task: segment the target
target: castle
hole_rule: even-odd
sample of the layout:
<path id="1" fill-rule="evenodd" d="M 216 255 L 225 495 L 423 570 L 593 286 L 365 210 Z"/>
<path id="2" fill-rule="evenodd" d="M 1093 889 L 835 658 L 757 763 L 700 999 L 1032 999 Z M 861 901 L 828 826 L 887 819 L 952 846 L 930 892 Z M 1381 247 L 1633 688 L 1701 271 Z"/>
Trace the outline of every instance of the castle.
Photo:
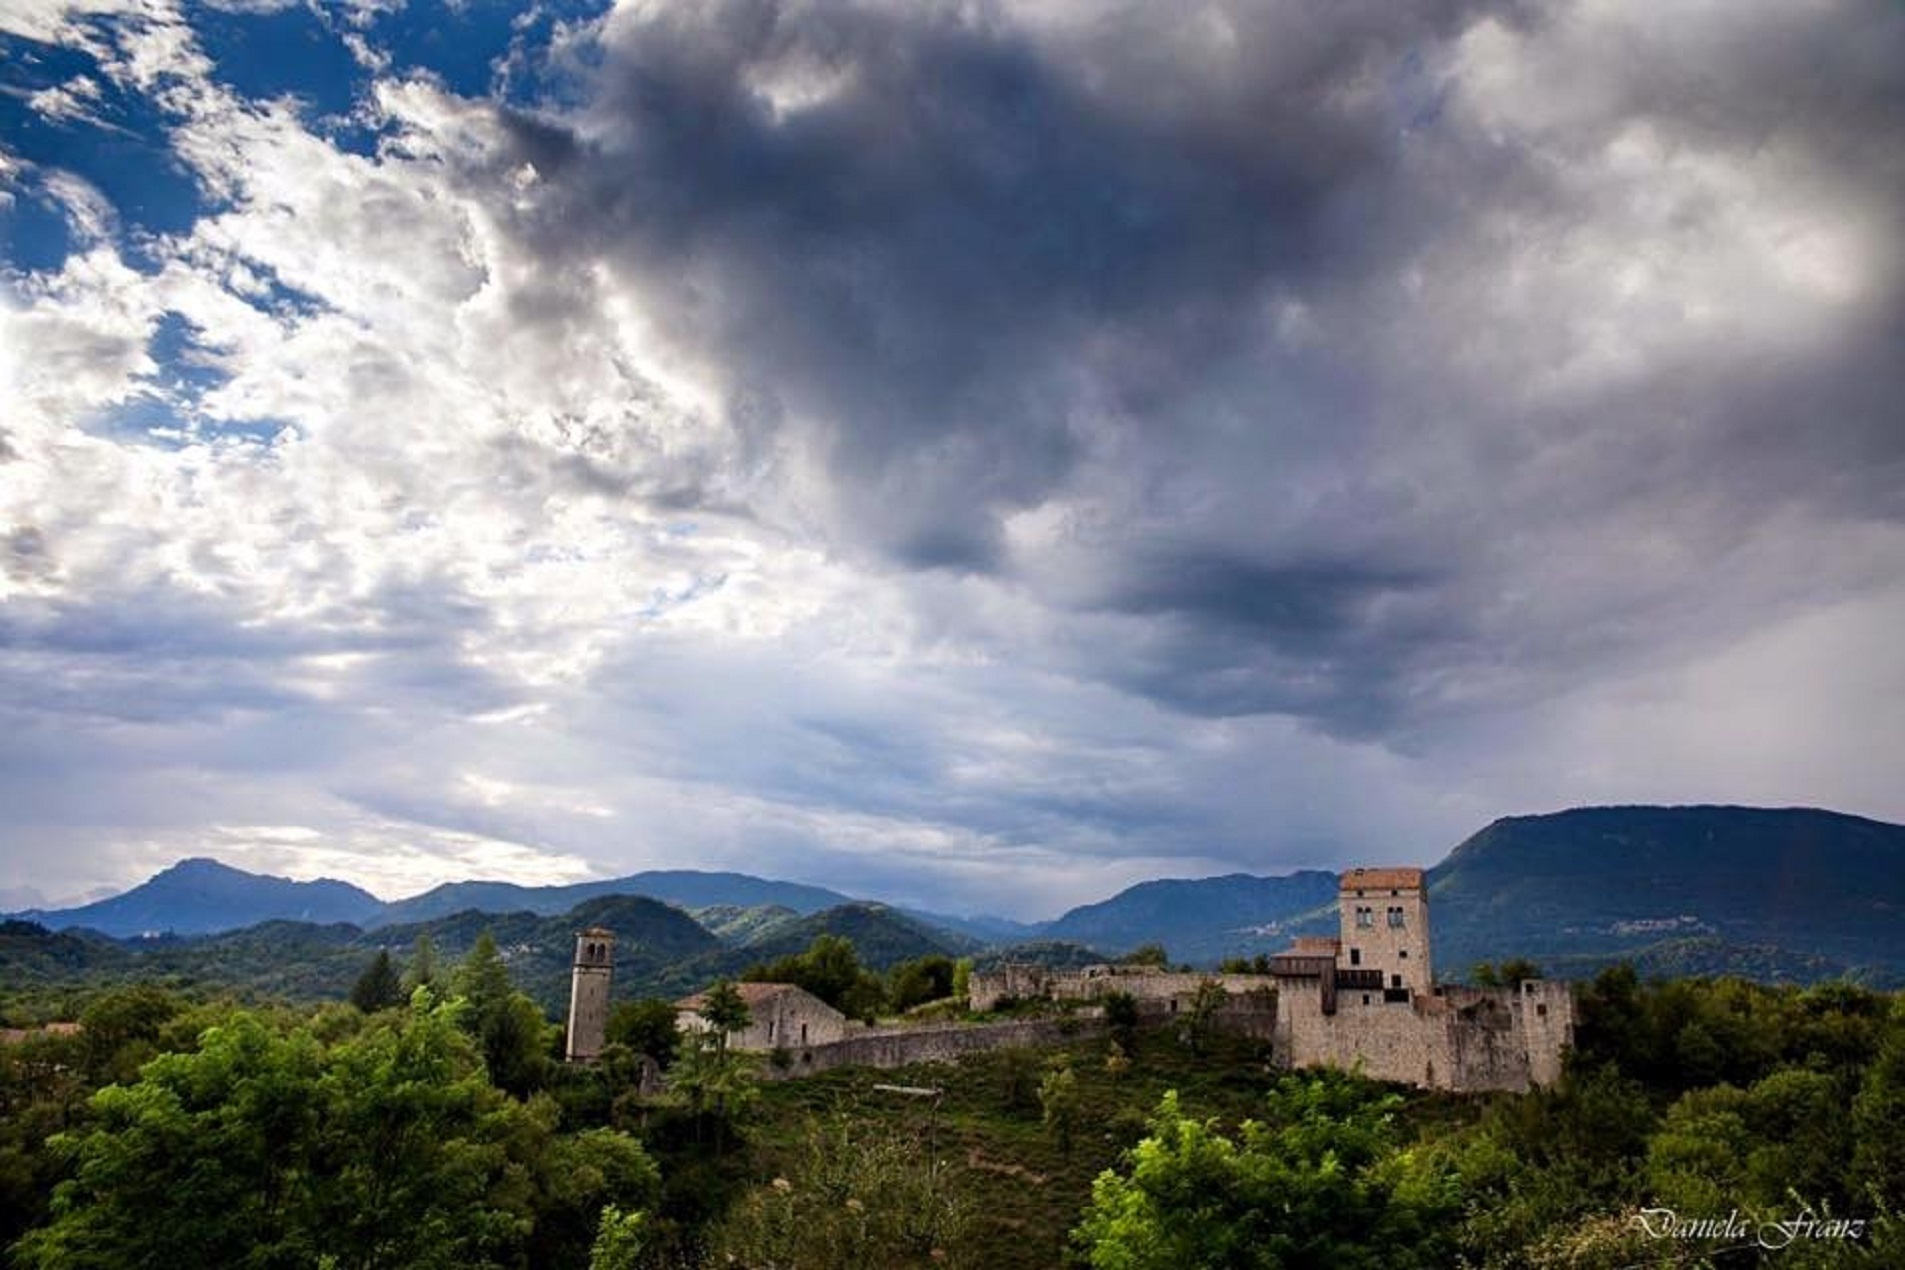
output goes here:
<path id="1" fill-rule="evenodd" d="M 1190 1013 L 1213 982 L 1225 991 L 1214 1025 L 1268 1041 L 1275 1061 L 1288 1067 L 1329 1065 L 1358 1070 L 1370 1078 L 1454 1091 L 1523 1090 L 1557 1081 L 1576 1020 L 1568 984 L 1532 978 L 1505 988 L 1472 988 L 1434 983 L 1425 876 L 1420 868 L 1356 868 L 1339 875 L 1337 937 L 1299 937 L 1291 948 L 1268 959 L 1267 973 L 1203 973 L 1146 966 L 1100 965 L 1069 972 L 1016 963 L 969 976 L 969 1007 L 986 1014 L 1007 1000 L 1036 998 L 1097 1004 L 1114 992 L 1126 993 L 1154 1020 Z M 1047 1018 L 877 1026 L 855 1023 L 793 984 L 737 984 L 751 1019 L 729 1039 L 732 1048 L 783 1055 L 766 1074 L 780 1080 L 847 1065 L 892 1067 L 1014 1045 L 1056 1043 L 1085 1025 L 1104 1030 L 1103 1009 Z M 570 1061 L 593 1061 L 603 1049 L 614 935 L 593 927 L 577 936 L 567 1050 Z M 675 1003 L 682 1030 L 706 1029 L 701 994 Z"/>
<path id="2" fill-rule="evenodd" d="M 1151 1013 L 1175 1014 L 1186 1008 L 1204 982 L 1215 981 L 1230 995 L 1239 1025 L 1270 1039 L 1276 1061 L 1291 1067 L 1329 1065 L 1358 1069 L 1371 1078 L 1455 1091 L 1520 1090 L 1557 1081 L 1574 1026 L 1573 997 L 1567 983 L 1530 979 L 1504 989 L 1435 985 L 1430 952 L 1429 915 L 1423 872 L 1420 868 L 1356 868 L 1338 878 L 1339 936 L 1298 938 L 1290 949 L 1269 959 L 1269 973 L 1208 975 L 1144 967 L 1096 966 L 1077 972 L 1018 965 L 971 976 L 971 1008 L 986 1011 L 1005 998 L 1099 999 L 1115 991 L 1127 992 Z"/>

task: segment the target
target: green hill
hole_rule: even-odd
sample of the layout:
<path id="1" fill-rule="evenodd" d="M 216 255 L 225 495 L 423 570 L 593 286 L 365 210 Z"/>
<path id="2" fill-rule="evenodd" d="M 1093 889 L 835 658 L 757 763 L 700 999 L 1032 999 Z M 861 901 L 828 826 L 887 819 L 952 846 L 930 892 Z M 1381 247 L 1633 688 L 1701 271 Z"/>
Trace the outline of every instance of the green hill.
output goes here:
<path id="1" fill-rule="evenodd" d="M 1458 975 L 1477 961 L 1524 955 L 1543 963 L 1591 965 L 1645 953 L 1678 974 L 1725 973 L 1758 964 L 1797 978 L 1809 965 L 1891 982 L 1905 974 L 1905 827 L 1819 810 L 1696 806 L 1593 808 L 1498 820 L 1460 845 L 1429 874 L 1436 964 L 1444 977 Z"/>

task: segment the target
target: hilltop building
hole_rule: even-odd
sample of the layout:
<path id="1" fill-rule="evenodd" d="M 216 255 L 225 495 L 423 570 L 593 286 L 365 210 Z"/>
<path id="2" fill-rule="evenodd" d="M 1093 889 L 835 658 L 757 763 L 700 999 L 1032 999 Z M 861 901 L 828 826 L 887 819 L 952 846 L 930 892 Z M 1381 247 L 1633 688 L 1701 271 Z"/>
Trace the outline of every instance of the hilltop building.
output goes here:
<path id="1" fill-rule="evenodd" d="M 779 1048 L 792 1050 L 841 1041 L 847 1037 L 850 1023 L 844 1014 L 794 984 L 744 982 L 733 985 L 750 1011 L 749 1025 L 730 1034 L 729 1047 L 745 1051 L 771 1051 Z M 678 1028 L 685 1032 L 706 1032 L 711 1025 L 700 1013 L 707 994 L 698 993 L 675 1002 Z"/>
<path id="2" fill-rule="evenodd" d="M 1116 990 L 1129 993 L 1152 1012 L 1179 1013 L 1206 980 L 1216 980 L 1232 995 L 1258 1003 L 1237 1013 L 1259 1035 L 1267 1012 L 1274 1056 L 1288 1067 L 1331 1065 L 1359 1069 L 1373 1078 L 1457 1091 L 1523 1090 L 1559 1079 L 1564 1051 L 1572 1043 L 1575 1008 L 1566 983 L 1530 979 L 1506 988 L 1480 989 L 1434 983 L 1426 884 L 1420 868 L 1353 868 L 1339 877 L 1337 937 L 1299 937 L 1290 949 L 1271 958 L 1268 974 L 1203 975 L 1136 967 L 1096 966 L 1073 972 L 1018 965 L 971 976 L 971 1008 L 987 1011 L 1006 998 L 1096 999 Z"/>
<path id="3" fill-rule="evenodd" d="M 566 1042 L 566 1056 L 569 1062 L 591 1062 L 598 1058 L 605 1046 L 613 968 L 614 932 L 602 927 L 592 927 L 578 933 L 572 973 L 572 988 Z"/>

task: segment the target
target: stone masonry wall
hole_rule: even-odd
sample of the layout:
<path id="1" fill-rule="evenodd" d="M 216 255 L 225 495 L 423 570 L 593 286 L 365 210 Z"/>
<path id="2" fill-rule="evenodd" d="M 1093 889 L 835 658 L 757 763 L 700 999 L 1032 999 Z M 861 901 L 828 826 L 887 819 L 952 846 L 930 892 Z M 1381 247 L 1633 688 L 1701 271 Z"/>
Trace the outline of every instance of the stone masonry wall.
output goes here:
<path id="1" fill-rule="evenodd" d="M 1039 966 L 1010 964 L 994 971 L 974 973 L 969 982 L 969 1006 L 976 1012 L 989 1011 L 1004 999 L 1048 999 L 1062 1001 L 1092 1001 L 1117 990 L 1127 993 L 1140 1001 L 1189 1000 L 1205 980 L 1216 980 L 1232 995 L 1276 987 L 1274 978 L 1262 975 L 1166 971 L 1151 967 L 1094 966 L 1079 970 L 1054 970 Z"/>
<path id="2" fill-rule="evenodd" d="M 784 1069 L 769 1063 L 762 1073 L 766 1079 L 790 1079 L 847 1066 L 894 1068 L 922 1062 L 952 1061 L 964 1055 L 1004 1048 L 1053 1045 L 1079 1038 L 1100 1039 L 1106 1031 L 1102 1016 L 1080 1016 L 1003 1021 L 986 1024 L 957 1024 L 871 1028 L 833 1043 L 786 1050 L 792 1062 Z"/>
<path id="3" fill-rule="evenodd" d="M 1274 1045 L 1278 1061 L 1293 1067 L 1328 1065 L 1359 1069 L 1372 1078 L 1461 1091 L 1503 1090 L 1525 1091 L 1534 1083 L 1548 1083 L 1560 1075 L 1560 1029 L 1545 1026 L 1559 1011 L 1551 998 L 1542 1036 L 1530 1036 L 1516 991 L 1445 987 L 1438 997 L 1415 996 L 1409 1002 L 1384 1002 L 1378 997 L 1365 1006 L 1357 991 L 1339 994 L 1337 1014 L 1325 1015 L 1315 992 L 1285 992 Z M 1569 1000 L 1567 984 L 1539 985 L 1538 996 Z"/>

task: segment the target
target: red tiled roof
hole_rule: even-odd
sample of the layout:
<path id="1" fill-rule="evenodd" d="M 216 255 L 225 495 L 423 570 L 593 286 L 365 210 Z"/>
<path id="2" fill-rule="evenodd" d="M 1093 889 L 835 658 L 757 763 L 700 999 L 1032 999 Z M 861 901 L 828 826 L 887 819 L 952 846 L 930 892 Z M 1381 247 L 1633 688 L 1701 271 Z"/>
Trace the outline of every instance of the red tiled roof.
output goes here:
<path id="1" fill-rule="evenodd" d="M 733 985 L 743 1001 L 751 1007 L 790 991 L 803 991 L 797 985 L 782 983 L 740 982 Z M 678 1009 L 698 1009 L 706 1003 L 707 993 L 703 991 L 681 999 L 674 1003 Z"/>
<path id="2" fill-rule="evenodd" d="M 1340 877 L 1338 890 L 1377 889 L 1421 889 L 1424 884 L 1424 871 L 1418 867 L 1376 867 L 1372 868 L 1358 868 L 1346 871 Z"/>

